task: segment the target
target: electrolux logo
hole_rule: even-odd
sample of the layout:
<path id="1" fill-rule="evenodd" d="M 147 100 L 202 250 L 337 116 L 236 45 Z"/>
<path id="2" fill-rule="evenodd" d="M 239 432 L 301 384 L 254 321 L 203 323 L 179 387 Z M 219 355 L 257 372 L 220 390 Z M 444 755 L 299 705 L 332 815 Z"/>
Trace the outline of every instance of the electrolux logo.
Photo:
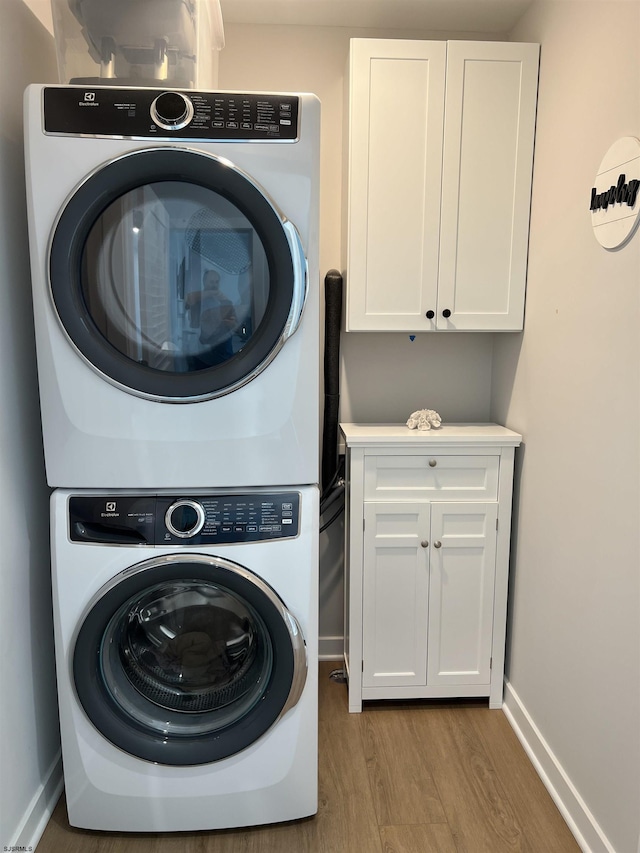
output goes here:
<path id="1" fill-rule="evenodd" d="M 83 100 L 79 102 L 79 107 L 96 107 L 100 105 L 96 99 L 96 91 L 86 91 L 83 96 Z"/>
<path id="2" fill-rule="evenodd" d="M 113 517 L 119 517 L 120 514 L 117 510 L 117 503 L 114 501 L 106 501 L 105 504 L 105 511 L 100 514 L 102 518 Z"/>

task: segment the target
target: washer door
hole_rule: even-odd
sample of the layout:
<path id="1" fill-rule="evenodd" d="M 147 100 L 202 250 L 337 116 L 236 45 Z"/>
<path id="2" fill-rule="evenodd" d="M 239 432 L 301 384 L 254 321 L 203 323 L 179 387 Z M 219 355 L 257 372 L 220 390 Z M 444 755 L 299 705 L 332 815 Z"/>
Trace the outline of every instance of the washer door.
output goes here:
<path id="1" fill-rule="evenodd" d="M 161 401 L 188 402 L 211 398 L 234 391 L 261 373 L 300 322 L 307 288 L 307 266 L 296 227 L 282 217 L 262 189 L 229 161 L 214 156 L 178 148 L 159 148 L 134 152 L 107 164 L 81 184 L 67 201 L 55 227 L 50 248 L 50 281 L 54 305 L 65 331 L 82 357 L 107 380 L 134 394 Z"/>
<path id="2" fill-rule="evenodd" d="M 72 654 L 73 679 L 80 703 L 94 726 L 106 739 L 133 756 L 163 765 L 189 766 L 211 763 L 235 754 L 256 742 L 283 714 L 298 702 L 306 680 L 307 669 L 305 645 L 299 625 L 270 586 L 243 567 L 221 558 L 192 555 L 187 558 L 165 556 L 142 563 L 121 574 L 99 592 L 82 621 Z"/>

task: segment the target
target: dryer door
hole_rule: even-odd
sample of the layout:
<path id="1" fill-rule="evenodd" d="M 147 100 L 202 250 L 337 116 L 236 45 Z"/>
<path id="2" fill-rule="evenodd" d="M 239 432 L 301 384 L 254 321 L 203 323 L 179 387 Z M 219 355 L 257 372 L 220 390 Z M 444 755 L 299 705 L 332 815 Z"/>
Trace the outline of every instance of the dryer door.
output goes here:
<path id="1" fill-rule="evenodd" d="M 98 593 L 82 620 L 73 650 L 73 679 L 80 703 L 99 733 L 132 756 L 164 765 L 187 766 L 211 763 L 235 754 L 257 741 L 288 710 L 298 702 L 306 680 L 307 668 L 305 644 L 299 625 L 272 588 L 246 568 L 225 559 L 193 554 L 186 558 L 172 555 L 146 561 L 119 575 Z"/>
<path id="2" fill-rule="evenodd" d="M 228 160 L 176 147 L 136 151 L 107 164 L 78 187 L 65 204 L 54 230 L 50 248 L 50 281 L 54 304 L 66 334 L 82 357 L 107 380 L 136 395 L 162 401 L 189 402 L 212 398 L 235 390 L 250 381 L 270 363 L 300 321 L 306 295 L 307 267 L 301 242 L 294 225 L 284 219 L 262 189 Z"/>

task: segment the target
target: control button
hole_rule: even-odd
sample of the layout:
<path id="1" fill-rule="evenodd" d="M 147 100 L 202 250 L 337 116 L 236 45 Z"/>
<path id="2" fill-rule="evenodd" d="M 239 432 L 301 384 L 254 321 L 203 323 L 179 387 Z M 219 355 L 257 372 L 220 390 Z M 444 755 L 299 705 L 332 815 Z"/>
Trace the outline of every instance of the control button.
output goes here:
<path id="1" fill-rule="evenodd" d="M 282 524 L 291 524 L 293 523 L 293 519 L 291 518 L 283 518 L 282 520 Z"/>
<path id="2" fill-rule="evenodd" d="M 165 515 L 165 524 L 170 533 L 177 537 L 185 539 L 193 537 L 201 531 L 205 522 L 205 513 L 201 504 L 196 501 L 184 499 L 175 502 L 168 509 Z"/>
<path id="3" fill-rule="evenodd" d="M 190 99 L 181 93 L 173 92 L 164 92 L 153 101 L 150 112 L 153 120 L 158 126 L 166 130 L 178 130 L 187 126 L 193 117 L 194 113 L 194 108 Z"/>

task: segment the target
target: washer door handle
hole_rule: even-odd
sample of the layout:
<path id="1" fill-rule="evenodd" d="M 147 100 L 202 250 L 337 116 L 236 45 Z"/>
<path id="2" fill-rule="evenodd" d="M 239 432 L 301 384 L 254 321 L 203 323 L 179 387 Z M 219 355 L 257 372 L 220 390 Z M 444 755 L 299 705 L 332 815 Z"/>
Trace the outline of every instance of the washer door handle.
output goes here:
<path id="1" fill-rule="evenodd" d="M 286 219 L 282 225 L 290 247 L 294 274 L 291 308 L 282 335 L 283 341 L 292 336 L 298 328 L 306 301 L 308 290 L 308 266 L 300 236 L 294 224 Z"/>

